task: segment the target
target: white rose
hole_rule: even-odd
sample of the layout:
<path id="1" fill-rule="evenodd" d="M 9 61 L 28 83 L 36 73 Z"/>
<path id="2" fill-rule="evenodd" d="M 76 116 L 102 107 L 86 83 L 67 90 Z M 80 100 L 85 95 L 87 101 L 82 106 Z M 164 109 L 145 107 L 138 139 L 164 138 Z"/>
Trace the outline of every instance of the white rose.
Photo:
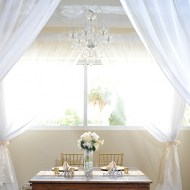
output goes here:
<path id="1" fill-rule="evenodd" d="M 88 142 L 92 141 L 92 138 L 90 133 L 89 132 L 85 132 L 82 136 L 81 134 L 81 139 L 84 141 L 88 141 Z"/>
<path id="2" fill-rule="evenodd" d="M 99 137 L 94 131 L 93 133 L 91 133 L 92 138 L 96 141 L 98 141 Z"/>
<path id="3" fill-rule="evenodd" d="M 81 140 L 79 138 L 78 142 L 78 146 L 81 150 Z"/>

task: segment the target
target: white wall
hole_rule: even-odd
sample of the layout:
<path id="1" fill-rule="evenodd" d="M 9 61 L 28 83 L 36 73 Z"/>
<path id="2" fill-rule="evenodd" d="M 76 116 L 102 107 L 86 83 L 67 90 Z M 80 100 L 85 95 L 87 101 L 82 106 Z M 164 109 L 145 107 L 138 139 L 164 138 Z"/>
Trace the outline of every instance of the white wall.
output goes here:
<path id="1" fill-rule="evenodd" d="M 45 131 L 41 130 L 29 130 L 27 131 L 10 142 L 9 148 L 15 169 L 19 185 L 28 182 L 35 174 L 41 170 L 47 170 L 54 166 L 54 162 L 56 158 L 60 158 L 60 152 L 71 153 L 81 153 L 77 145 L 77 140 L 84 131 L 78 130 L 49 130 Z M 125 154 L 124 163 L 126 166 L 137 167 L 147 175 L 153 182 L 150 189 L 154 190 L 158 177 L 161 156 L 165 145 L 164 143 L 160 143 L 151 136 L 148 132 L 144 131 L 125 130 L 125 131 L 118 130 L 118 131 L 112 130 L 108 131 L 104 130 L 96 131 L 100 138 L 106 141 L 94 155 L 95 165 L 97 165 L 98 159 L 98 153 L 103 152 L 107 153 L 122 152 Z M 190 190 L 190 185 L 189 177 L 190 175 L 189 165 L 190 155 L 189 151 L 190 139 L 190 131 L 182 131 L 179 135 L 179 139 L 181 143 L 179 147 L 180 162 L 182 179 L 183 186 L 183 190 Z"/>

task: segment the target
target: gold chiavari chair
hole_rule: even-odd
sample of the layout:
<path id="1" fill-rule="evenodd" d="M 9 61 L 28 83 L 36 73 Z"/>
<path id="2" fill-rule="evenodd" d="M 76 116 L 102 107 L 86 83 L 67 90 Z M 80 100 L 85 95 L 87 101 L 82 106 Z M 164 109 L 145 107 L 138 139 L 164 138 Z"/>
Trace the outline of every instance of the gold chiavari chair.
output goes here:
<path id="1" fill-rule="evenodd" d="M 122 166 L 123 166 L 123 161 L 124 153 L 115 153 L 111 154 L 113 153 L 108 154 L 104 153 L 100 153 L 99 156 L 99 165 L 100 167 L 105 166 L 106 166 L 111 162 L 113 161 L 117 164 L 115 165 Z"/>
<path id="2" fill-rule="evenodd" d="M 69 154 L 61 153 L 62 166 L 64 162 L 67 161 L 70 166 L 83 167 L 84 165 L 84 155 L 82 154 Z"/>

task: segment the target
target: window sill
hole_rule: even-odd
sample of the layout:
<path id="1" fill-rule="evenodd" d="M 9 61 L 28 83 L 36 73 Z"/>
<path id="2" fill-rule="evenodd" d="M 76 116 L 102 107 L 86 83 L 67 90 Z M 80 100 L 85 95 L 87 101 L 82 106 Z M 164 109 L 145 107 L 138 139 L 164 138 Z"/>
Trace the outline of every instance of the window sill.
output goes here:
<path id="1" fill-rule="evenodd" d="M 147 130 L 144 127 L 140 126 L 85 126 L 87 127 L 81 126 L 32 126 L 28 129 L 31 130 Z"/>

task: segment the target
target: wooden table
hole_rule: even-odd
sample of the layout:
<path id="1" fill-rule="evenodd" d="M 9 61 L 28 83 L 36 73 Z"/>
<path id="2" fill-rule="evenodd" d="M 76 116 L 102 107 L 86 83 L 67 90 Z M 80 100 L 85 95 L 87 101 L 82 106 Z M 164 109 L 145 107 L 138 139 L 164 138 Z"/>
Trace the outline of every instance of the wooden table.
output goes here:
<path id="1" fill-rule="evenodd" d="M 32 184 L 32 190 L 98 190 L 149 190 L 151 181 L 149 178 L 140 171 L 136 169 L 129 169 L 128 175 L 123 173 L 123 177 L 111 178 L 108 176 L 103 176 L 103 173 L 106 173 L 106 171 L 101 171 L 97 170 L 93 171 L 93 176 L 91 179 L 87 179 L 84 175 L 83 171 L 75 171 L 75 173 L 74 177 L 67 177 L 55 175 L 53 171 L 41 171 L 30 180 L 31 186 Z"/>

